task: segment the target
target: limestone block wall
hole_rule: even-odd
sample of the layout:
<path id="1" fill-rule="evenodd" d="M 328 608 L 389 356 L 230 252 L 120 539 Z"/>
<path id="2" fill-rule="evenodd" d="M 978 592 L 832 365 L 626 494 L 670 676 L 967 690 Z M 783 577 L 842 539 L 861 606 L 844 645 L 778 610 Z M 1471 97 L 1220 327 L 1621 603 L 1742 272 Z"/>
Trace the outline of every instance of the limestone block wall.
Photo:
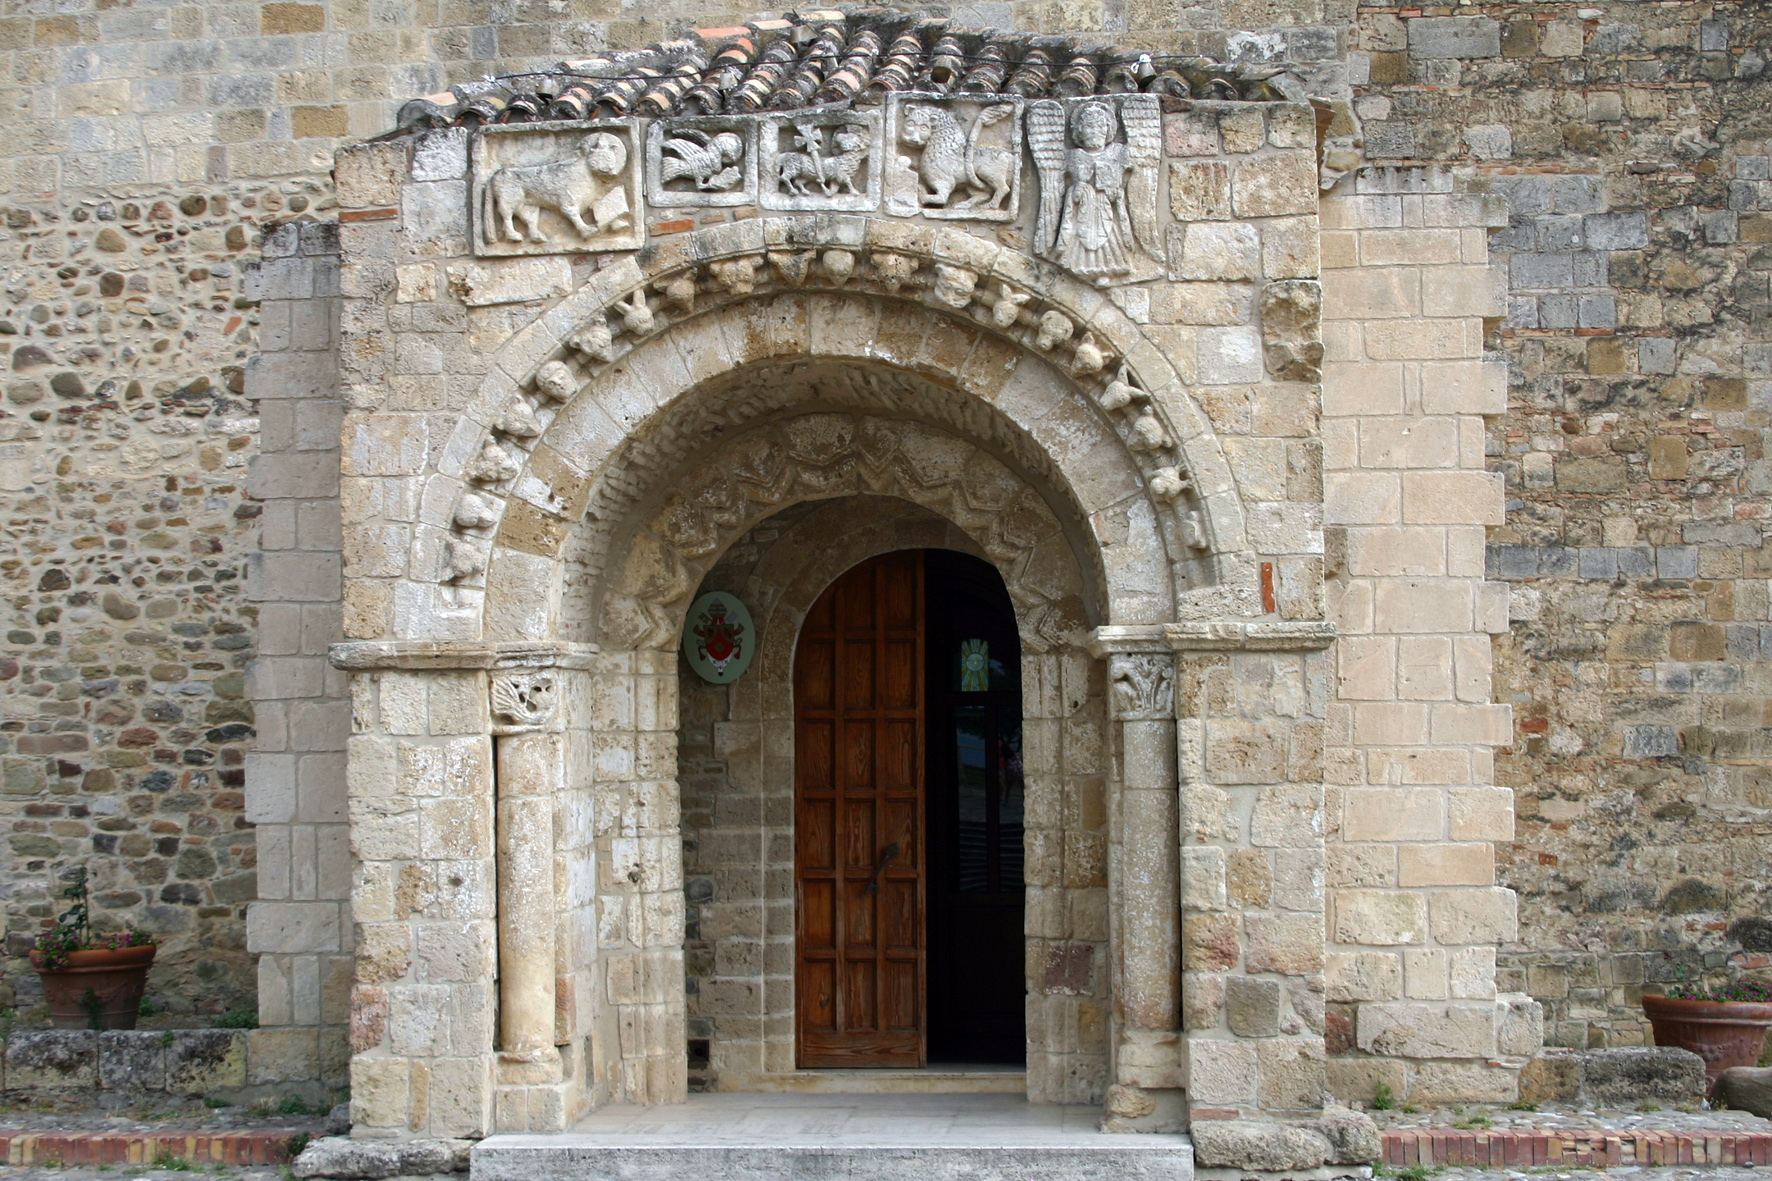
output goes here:
<path id="1" fill-rule="evenodd" d="M 1528 992 L 1547 1007 L 1547 1039 L 1564 1046 L 1639 1044 L 1646 1036 L 1638 996 L 1682 974 L 1719 976 L 1767 965 L 1768 810 L 1765 709 L 1769 694 L 1766 415 L 1772 408 L 1772 176 L 1763 112 L 1772 101 L 1772 23 L 1763 4 L 1488 4 L 1453 17 L 1416 16 L 1394 4 L 1360 4 L 1350 59 L 1371 157 L 1437 165 L 1508 200 L 1508 223 L 1490 239 L 1508 286 L 1506 311 L 1486 345 L 1507 368 L 1506 413 L 1486 428 L 1491 468 L 1507 479 L 1506 516 L 1490 529 L 1489 576 L 1510 588 L 1511 628 L 1495 645 L 1497 700 L 1514 705 L 1516 732 L 1496 760 L 1496 780 L 1516 791 L 1518 838 L 1498 848 L 1498 872 L 1521 896 L 1521 936 L 1500 957 L 1503 990 Z"/>
<path id="2" fill-rule="evenodd" d="M 1513 836 L 1512 792 L 1495 783 L 1494 750 L 1511 742 L 1510 706 L 1492 703 L 1492 636 L 1507 630 L 1506 589 L 1484 578 L 1485 529 L 1503 520 L 1502 477 L 1486 469 L 1483 417 L 1504 411 L 1505 370 L 1483 354 L 1484 320 L 1502 314 L 1500 276 L 1488 258 L 1489 233 L 1505 216 L 1498 200 L 1454 191 L 1449 177 L 1418 171 L 1370 169 L 1323 203 L 1325 511 L 1331 534 L 1329 610 L 1339 630 L 1326 773 L 1330 784 L 1327 857 L 1330 1089 L 1343 1100 L 1369 1099 L 1379 1082 L 1416 1102 L 1512 1098 L 1519 1060 L 1538 1049 L 1533 1007 L 1497 995 L 1495 948 L 1517 938 L 1516 895 L 1496 883 L 1494 846 Z"/>
<path id="3" fill-rule="evenodd" d="M 258 732 L 248 761 L 245 820 L 254 825 L 260 858 L 256 900 L 247 911 L 247 950 L 256 955 L 260 1025 L 285 1027 L 310 1076 L 344 1082 L 353 931 L 349 903 L 352 860 L 345 804 L 345 741 L 350 732 L 350 706 L 344 675 L 327 662 L 327 646 L 341 639 L 342 545 L 338 474 L 340 402 L 337 377 L 338 251 L 336 223 L 288 223 L 266 239 L 262 262 L 250 268 L 245 290 L 260 302 L 261 350 L 247 367 L 246 392 L 259 406 L 262 447 L 251 463 L 247 490 L 261 505 L 259 544 L 248 560 L 247 598 L 259 605 L 257 653 L 249 668 L 248 685 Z"/>

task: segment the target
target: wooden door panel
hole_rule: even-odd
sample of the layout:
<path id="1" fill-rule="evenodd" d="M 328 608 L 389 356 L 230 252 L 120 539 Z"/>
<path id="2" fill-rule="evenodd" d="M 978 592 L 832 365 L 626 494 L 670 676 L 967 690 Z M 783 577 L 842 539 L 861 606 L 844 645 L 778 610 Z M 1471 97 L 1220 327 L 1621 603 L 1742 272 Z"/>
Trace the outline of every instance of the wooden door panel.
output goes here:
<path id="1" fill-rule="evenodd" d="M 829 952 L 835 950 L 836 926 L 836 909 L 834 883 L 814 879 L 803 881 L 801 892 L 801 942 L 806 952 Z"/>
<path id="2" fill-rule="evenodd" d="M 802 960 L 800 971 L 800 1025 L 804 1031 L 833 1032 L 837 1027 L 837 1013 L 835 1005 L 835 960 L 809 960 Z"/>
<path id="3" fill-rule="evenodd" d="M 919 1066 L 924 1058 L 923 815 L 923 613 L 922 556 L 912 551 L 874 559 L 846 573 L 821 595 L 804 622 L 795 666 L 797 947 L 799 1061 L 802 1066 Z M 886 848 L 894 843 L 898 854 L 882 862 Z"/>
<path id="4" fill-rule="evenodd" d="M 836 868 L 836 850 L 837 828 L 835 821 L 835 801 L 831 799 L 811 799 L 803 801 L 799 813 L 799 821 L 796 831 L 798 864 L 806 871 L 830 871 Z"/>
<path id="5" fill-rule="evenodd" d="M 834 722 L 830 720 L 802 720 L 797 727 L 796 778 L 799 787 L 815 790 L 829 791 L 836 780 Z"/>

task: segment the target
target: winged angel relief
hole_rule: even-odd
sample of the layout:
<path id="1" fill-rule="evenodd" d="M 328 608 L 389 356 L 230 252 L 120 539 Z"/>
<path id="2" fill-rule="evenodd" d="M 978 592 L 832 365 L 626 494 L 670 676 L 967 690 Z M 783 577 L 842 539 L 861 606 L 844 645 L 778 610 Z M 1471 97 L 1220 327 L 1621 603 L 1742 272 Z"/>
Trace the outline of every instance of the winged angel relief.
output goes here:
<path id="1" fill-rule="evenodd" d="M 1050 100 L 1033 103 L 1027 113 L 1028 139 L 1039 175 L 1041 190 L 1035 237 L 1036 252 L 1099 286 L 1153 277 L 1158 260 L 1157 191 L 1162 132 L 1160 107 L 1155 96 L 1135 96 L 1114 101 L 1093 100 L 1070 104 Z"/>

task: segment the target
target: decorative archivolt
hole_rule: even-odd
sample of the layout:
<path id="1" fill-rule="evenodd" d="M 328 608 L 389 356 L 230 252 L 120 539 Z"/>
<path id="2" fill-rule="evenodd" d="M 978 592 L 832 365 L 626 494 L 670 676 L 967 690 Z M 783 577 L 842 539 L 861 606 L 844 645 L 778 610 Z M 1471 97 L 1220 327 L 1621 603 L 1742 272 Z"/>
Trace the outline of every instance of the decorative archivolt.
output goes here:
<path id="1" fill-rule="evenodd" d="M 1112 422 L 1139 469 L 1147 494 L 1160 511 L 1174 514 L 1175 535 L 1196 554 L 1212 548 L 1205 517 L 1174 425 L 1128 356 L 1048 292 L 978 269 L 918 253 L 834 240 L 819 244 L 788 243 L 705 261 L 687 261 L 612 297 L 566 337 L 563 347 L 538 364 L 523 388 L 509 394 L 464 474 L 471 489 L 464 491 L 443 556 L 441 582 L 473 585 L 484 571 L 496 514 L 485 494 L 508 489 L 522 469 L 522 456 L 545 431 L 554 409 L 648 338 L 682 320 L 738 299 L 809 289 L 868 291 L 961 313 L 1052 362 L 1089 395 Z"/>
<path id="2" fill-rule="evenodd" d="M 717 465 L 691 478 L 649 516 L 626 547 L 603 603 L 603 643 L 611 647 L 668 648 L 680 633 L 681 617 L 706 571 L 739 535 L 773 512 L 796 502 L 852 495 L 892 495 L 935 511 L 967 532 L 1004 575 L 1027 641 L 1037 650 L 1079 643 L 1087 626 L 1076 560 L 1054 515 L 1038 493 L 1005 464 L 965 440 L 924 424 L 857 414 L 815 413 L 768 424 L 730 441 Z"/>

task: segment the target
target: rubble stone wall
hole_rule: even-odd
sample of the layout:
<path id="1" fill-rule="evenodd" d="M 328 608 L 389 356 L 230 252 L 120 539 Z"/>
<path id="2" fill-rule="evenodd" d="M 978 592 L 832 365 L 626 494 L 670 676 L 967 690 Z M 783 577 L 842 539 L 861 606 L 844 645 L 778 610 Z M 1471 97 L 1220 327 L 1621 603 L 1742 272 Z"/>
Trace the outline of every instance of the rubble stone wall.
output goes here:
<path id="1" fill-rule="evenodd" d="M 1764 450 L 1772 393 L 1772 85 L 1766 73 L 1772 18 L 1762 4 L 1463 5 L 1456 15 L 1386 4 L 1361 4 L 1349 55 L 1369 159 L 1435 165 L 1508 202 L 1508 224 L 1489 239 L 1508 286 L 1505 314 L 1486 322 L 1486 355 L 1508 367 L 1507 414 L 1488 420 L 1488 465 L 1507 480 L 1506 516 L 1489 532 L 1488 576 L 1510 586 L 1510 629 L 1495 641 L 1496 701 L 1513 705 L 1516 734 L 1496 759 L 1496 782 L 1515 791 L 1518 836 L 1498 848 L 1499 879 L 1520 892 L 1520 935 L 1500 956 L 1501 988 L 1528 993 L 1545 1004 L 1551 1045 L 1638 1045 L 1647 1037 L 1637 1000 L 1646 984 L 1767 965 L 1768 828 L 1772 813 L 1766 758 L 1772 673 L 1765 538 L 1772 470 Z"/>

